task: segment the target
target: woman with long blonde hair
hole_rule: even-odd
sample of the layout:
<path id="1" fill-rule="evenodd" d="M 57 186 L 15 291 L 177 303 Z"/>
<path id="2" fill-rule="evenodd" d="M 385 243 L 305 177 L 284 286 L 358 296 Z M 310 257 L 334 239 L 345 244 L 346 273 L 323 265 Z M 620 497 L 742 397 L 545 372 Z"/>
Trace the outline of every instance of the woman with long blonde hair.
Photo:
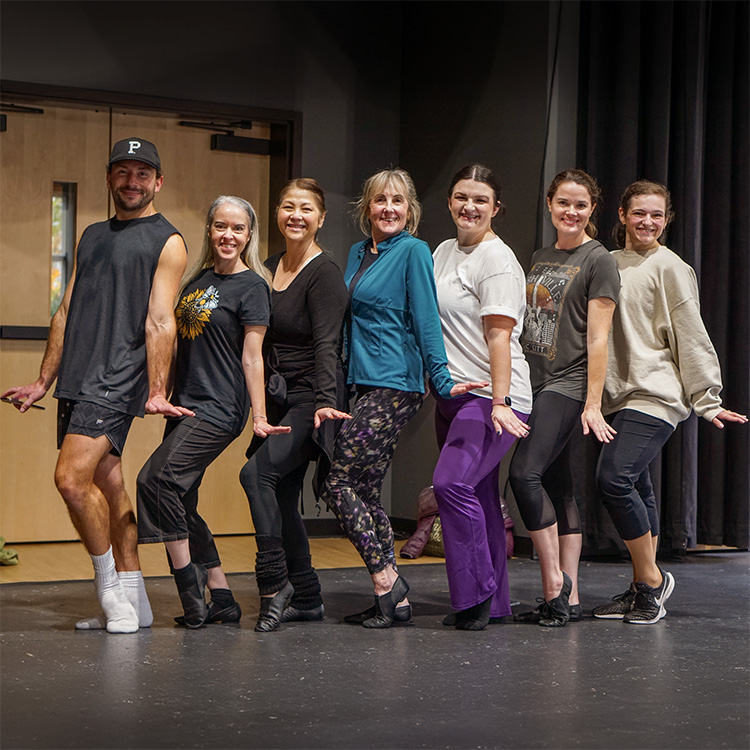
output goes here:
<path id="1" fill-rule="evenodd" d="M 184 281 L 176 310 L 177 336 L 172 403 L 192 410 L 196 416 L 168 420 L 163 441 L 141 469 L 137 482 L 139 543 L 164 542 L 184 612 L 176 621 L 189 628 L 199 628 L 205 623 L 239 621 L 241 611 L 229 588 L 211 532 L 197 511 L 198 492 L 205 470 L 242 431 L 252 407 L 254 433 L 263 436 L 289 431 L 286 427 L 272 427 L 265 417 L 262 345 L 269 318 L 269 288 L 258 255 L 258 224 L 255 212 L 247 201 L 233 196 L 219 196 L 209 209 L 201 255 Z M 212 591 L 210 604 L 205 603 L 205 585 Z"/>

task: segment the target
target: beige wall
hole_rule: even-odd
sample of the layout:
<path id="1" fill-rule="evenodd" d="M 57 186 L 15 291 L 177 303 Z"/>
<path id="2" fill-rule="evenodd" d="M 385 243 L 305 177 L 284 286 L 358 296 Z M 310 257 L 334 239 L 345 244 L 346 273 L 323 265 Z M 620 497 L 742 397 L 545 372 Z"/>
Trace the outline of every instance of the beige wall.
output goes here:
<path id="1" fill-rule="evenodd" d="M 210 132 L 178 126 L 175 115 L 96 111 L 43 105 L 44 115 L 9 113 L 7 131 L 0 135 L 0 324 L 8 326 L 46 326 L 49 321 L 49 305 L 52 183 L 59 180 L 78 184 L 77 239 L 88 224 L 108 218 L 110 207 L 105 181 L 105 167 L 111 144 L 118 139 L 136 135 L 153 141 L 158 147 L 166 177 L 155 206 L 184 234 L 192 262 L 200 248 L 207 207 L 219 194 L 237 194 L 251 201 L 260 217 L 268 213 L 269 157 L 210 151 Z M 56 458 L 56 401 L 49 394 L 42 402 L 46 411 L 32 410 L 23 416 L 6 404 L 0 412 L 0 533 L 10 542 L 74 539 L 76 535 L 52 480 Z M 237 478 L 250 437 L 248 429 L 207 471 L 201 494 L 201 512 L 215 533 L 244 533 L 252 530 L 247 503 Z M 36 380 L 45 342 L 0 340 L 0 390 Z M 122 459 L 127 491 L 133 496 L 137 473 L 161 438 L 164 423 L 160 417 L 136 418 Z M 258 126 L 241 134 L 259 138 L 268 138 L 268 127 Z M 261 225 L 261 254 L 265 258 L 269 227 Z"/>

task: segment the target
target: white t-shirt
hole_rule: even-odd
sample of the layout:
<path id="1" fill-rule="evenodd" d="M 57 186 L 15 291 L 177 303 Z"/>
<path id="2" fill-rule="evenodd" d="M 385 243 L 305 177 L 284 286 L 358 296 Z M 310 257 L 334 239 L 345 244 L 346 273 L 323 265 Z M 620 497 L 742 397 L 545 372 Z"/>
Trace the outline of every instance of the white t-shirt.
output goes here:
<path id="1" fill-rule="evenodd" d="M 448 360 L 448 369 L 455 383 L 484 380 L 491 381 L 489 350 L 485 336 L 482 318 L 487 315 L 502 315 L 516 320 L 511 337 L 511 378 L 510 395 L 514 409 L 523 413 L 531 413 L 532 397 L 528 366 L 519 342 L 526 308 L 525 275 L 512 250 L 499 238 L 495 237 L 471 247 L 460 247 L 456 239 L 447 240 L 439 245 L 434 254 L 434 268 L 437 290 L 439 312 Z M 471 393 L 492 399 L 491 385 Z"/>

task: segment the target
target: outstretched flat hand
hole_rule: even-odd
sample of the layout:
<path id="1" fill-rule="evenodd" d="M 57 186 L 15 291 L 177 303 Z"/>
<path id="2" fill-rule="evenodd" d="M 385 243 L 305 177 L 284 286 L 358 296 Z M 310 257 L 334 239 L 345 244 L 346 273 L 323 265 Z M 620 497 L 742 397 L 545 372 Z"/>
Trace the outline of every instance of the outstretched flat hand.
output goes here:
<path id="1" fill-rule="evenodd" d="M 330 419 L 345 419 L 347 420 L 352 418 L 350 414 L 338 410 L 330 407 L 326 407 L 316 410 L 314 417 L 314 426 L 316 429 L 320 427 L 323 421 Z"/>
<path id="2" fill-rule="evenodd" d="M 147 401 L 145 408 L 145 414 L 171 416 L 169 417 L 195 416 L 195 412 L 180 406 L 176 406 L 172 404 L 163 396 L 155 396 Z"/>
<path id="3" fill-rule="evenodd" d="M 599 441 L 604 443 L 608 443 L 612 441 L 617 433 L 603 418 L 600 408 L 591 406 L 586 406 L 581 415 L 581 420 L 583 428 L 583 434 L 588 435 L 591 431 Z"/>
<path id="4" fill-rule="evenodd" d="M 519 419 L 512 409 L 498 405 L 493 407 L 492 412 L 492 421 L 497 434 L 501 435 L 503 431 L 507 431 L 519 438 L 527 437 L 530 429 L 528 424 Z"/>
<path id="5" fill-rule="evenodd" d="M 12 399 L 12 403 L 19 412 L 23 413 L 30 409 L 32 405 L 46 395 L 47 389 L 37 382 L 24 386 L 11 388 L 0 395 L 0 397 Z"/>
<path id="6" fill-rule="evenodd" d="M 253 421 L 253 428 L 254 434 L 262 438 L 277 434 L 282 434 L 291 432 L 291 426 L 274 426 L 268 423 L 265 418 L 255 418 Z"/>
<path id="7" fill-rule="evenodd" d="M 711 421 L 717 428 L 722 429 L 724 428 L 724 421 L 730 422 L 734 422 L 743 424 L 748 422 L 748 417 L 745 415 L 737 413 L 727 410 L 723 410 Z"/>
<path id="8" fill-rule="evenodd" d="M 473 390 L 486 387 L 489 385 L 489 381 L 482 381 L 480 382 L 469 382 L 456 384 L 451 388 L 450 395 L 452 397 L 463 395 Z"/>

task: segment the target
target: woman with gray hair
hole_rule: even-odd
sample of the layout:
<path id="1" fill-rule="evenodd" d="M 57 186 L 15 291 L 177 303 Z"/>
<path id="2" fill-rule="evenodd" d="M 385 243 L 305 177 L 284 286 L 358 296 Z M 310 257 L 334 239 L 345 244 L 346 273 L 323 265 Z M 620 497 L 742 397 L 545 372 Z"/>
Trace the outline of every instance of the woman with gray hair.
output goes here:
<path id="1" fill-rule="evenodd" d="M 232 196 L 219 196 L 209 208 L 201 256 L 184 279 L 176 309 L 177 339 L 172 403 L 191 409 L 196 416 L 168 419 L 163 442 L 146 462 L 137 479 L 139 543 L 164 542 L 184 611 L 177 623 L 193 629 L 209 622 L 237 622 L 240 618 L 240 608 L 230 592 L 211 532 L 197 511 L 198 492 L 205 470 L 242 431 L 252 406 L 254 434 L 261 436 L 290 431 L 288 427 L 272 427 L 265 417 L 264 376 L 262 345 L 269 318 L 269 275 L 259 258 L 258 221 L 254 210 L 246 200 Z M 205 585 L 211 590 L 211 603 L 205 604 Z"/>
<path id="2" fill-rule="evenodd" d="M 356 388 L 357 401 L 352 411 L 352 419 L 343 424 L 336 439 L 331 467 L 322 495 L 365 562 L 374 584 L 375 602 L 368 610 L 346 617 L 345 621 L 369 628 L 388 628 L 396 621 L 409 621 L 412 612 L 406 597 L 409 587 L 396 568 L 393 528 L 380 502 L 381 486 L 392 459 L 400 431 L 421 406 L 424 398 L 426 372 L 438 393 L 444 397 L 456 396 L 487 383 L 455 384 L 449 374 L 438 311 L 431 252 L 427 244 L 415 237 L 422 212 L 411 177 L 404 170 L 390 169 L 376 173 L 366 181 L 354 212 L 367 239 L 351 247 L 345 277 L 351 303 L 346 324 L 348 383 Z"/>

